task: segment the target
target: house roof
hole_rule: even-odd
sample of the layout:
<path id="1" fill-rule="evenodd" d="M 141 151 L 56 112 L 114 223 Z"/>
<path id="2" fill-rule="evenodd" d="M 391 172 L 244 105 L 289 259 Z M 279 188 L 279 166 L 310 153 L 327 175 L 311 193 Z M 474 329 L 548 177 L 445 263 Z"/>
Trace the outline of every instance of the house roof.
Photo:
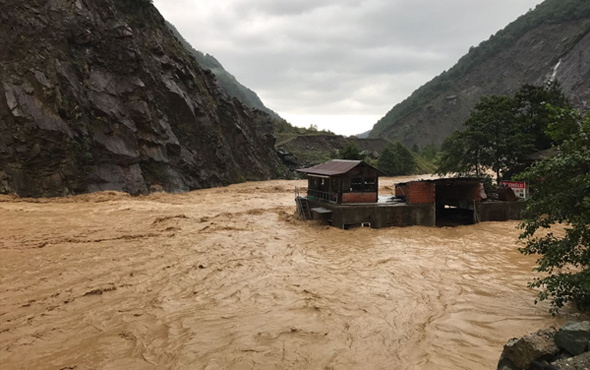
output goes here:
<path id="1" fill-rule="evenodd" d="M 309 175 L 315 175 L 332 176 L 344 174 L 348 172 L 354 168 L 360 165 L 366 166 L 375 169 L 380 175 L 384 173 L 378 169 L 372 166 L 361 160 L 351 160 L 335 159 L 309 168 L 297 169 L 296 171 L 308 174 Z"/>

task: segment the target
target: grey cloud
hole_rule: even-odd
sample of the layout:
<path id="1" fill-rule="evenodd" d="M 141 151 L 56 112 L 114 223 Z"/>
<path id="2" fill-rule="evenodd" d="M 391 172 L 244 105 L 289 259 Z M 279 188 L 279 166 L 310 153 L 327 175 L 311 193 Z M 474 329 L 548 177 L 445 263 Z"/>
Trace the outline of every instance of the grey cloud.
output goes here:
<path id="1" fill-rule="evenodd" d="M 542 0 L 499 0 L 492 2 L 481 0 L 411 0 L 311 0 L 289 1 L 265 0 L 219 0 L 205 4 L 197 0 L 168 1 L 154 0 L 156 5 L 167 19 L 172 22 L 195 48 L 213 55 L 241 82 L 258 93 L 269 107 L 279 112 L 308 112 L 312 114 L 325 114 L 330 112 L 381 115 L 421 85 L 450 67 L 473 45 L 478 44 Z"/>

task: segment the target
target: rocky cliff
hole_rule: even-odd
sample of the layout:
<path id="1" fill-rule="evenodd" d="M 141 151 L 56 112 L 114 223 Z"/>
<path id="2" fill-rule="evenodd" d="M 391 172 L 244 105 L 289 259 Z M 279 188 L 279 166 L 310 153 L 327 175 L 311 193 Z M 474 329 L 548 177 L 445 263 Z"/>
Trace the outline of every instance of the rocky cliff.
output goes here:
<path id="1" fill-rule="evenodd" d="M 248 108 L 225 92 L 211 72 L 203 70 L 172 34 L 150 0 L 0 0 L 0 186 L 0 193 L 14 192 L 22 196 L 52 196 L 103 190 L 119 190 L 135 194 L 157 189 L 180 191 L 276 176 L 281 163 L 273 147 L 272 122 L 267 114 Z"/>
<path id="2" fill-rule="evenodd" d="M 534 10 L 521 17 L 478 46 L 473 48 L 453 67 L 418 89 L 408 98 L 395 106 L 373 127 L 369 137 L 383 137 L 399 141 L 409 147 L 416 144 L 422 147 L 430 143 L 440 144 L 448 134 L 461 128 L 473 106 L 481 97 L 494 94 L 511 95 L 524 83 L 539 85 L 550 79 L 556 79 L 576 107 L 586 110 L 590 96 L 590 2 L 574 0 L 546 0 Z"/>
<path id="3" fill-rule="evenodd" d="M 173 33 L 181 43 L 195 58 L 201 67 L 205 69 L 211 70 L 225 90 L 230 96 L 235 97 L 249 107 L 261 110 L 265 112 L 275 119 L 282 119 L 277 113 L 265 106 L 263 102 L 255 92 L 240 83 L 233 75 L 226 71 L 222 65 L 214 56 L 207 54 L 195 49 L 180 33 L 171 23 L 167 22 L 166 23 Z"/>

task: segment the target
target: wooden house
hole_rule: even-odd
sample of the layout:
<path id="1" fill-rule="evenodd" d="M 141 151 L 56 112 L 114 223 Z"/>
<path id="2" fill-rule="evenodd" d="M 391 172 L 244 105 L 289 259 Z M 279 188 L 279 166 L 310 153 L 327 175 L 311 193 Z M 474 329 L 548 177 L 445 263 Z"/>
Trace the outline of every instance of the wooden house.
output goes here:
<path id="1" fill-rule="evenodd" d="M 309 168 L 299 169 L 296 171 L 307 174 L 308 180 L 308 186 L 307 195 L 308 199 L 316 199 L 340 204 L 343 203 L 370 203 L 378 201 L 378 178 L 383 172 L 361 160 L 348 160 L 336 159 Z"/>

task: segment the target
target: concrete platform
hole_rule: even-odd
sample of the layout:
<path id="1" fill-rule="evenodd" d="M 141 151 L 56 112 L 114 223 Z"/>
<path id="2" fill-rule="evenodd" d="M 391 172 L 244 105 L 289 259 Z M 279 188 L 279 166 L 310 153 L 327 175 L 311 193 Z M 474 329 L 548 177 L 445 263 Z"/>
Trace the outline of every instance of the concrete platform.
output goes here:
<path id="1" fill-rule="evenodd" d="M 380 196 L 377 203 L 353 203 L 339 204 L 313 199 L 307 199 L 312 210 L 318 209 L 322 211 L 312 212 L 312 217 L 316 220 L 321 220 L 333 226 L 344 229 L 359 227 L 367 227 L 376 228 L 408 226 L 416 225 L 429 226 L 460 224 L 472 224 L 477 222 L 514 220 L 521 219 L 521 214 L 526 202 L 485 201 L 474 204 L 475 209 L 460 209 L 464 213 L 463 217 L 456 217 L 452 220 L 453 210 L 437 211 L 435 203 L 417 204 L 408 204 L 390 196 Z M 465 212 L 469 214 L 465 218 Z"/>

